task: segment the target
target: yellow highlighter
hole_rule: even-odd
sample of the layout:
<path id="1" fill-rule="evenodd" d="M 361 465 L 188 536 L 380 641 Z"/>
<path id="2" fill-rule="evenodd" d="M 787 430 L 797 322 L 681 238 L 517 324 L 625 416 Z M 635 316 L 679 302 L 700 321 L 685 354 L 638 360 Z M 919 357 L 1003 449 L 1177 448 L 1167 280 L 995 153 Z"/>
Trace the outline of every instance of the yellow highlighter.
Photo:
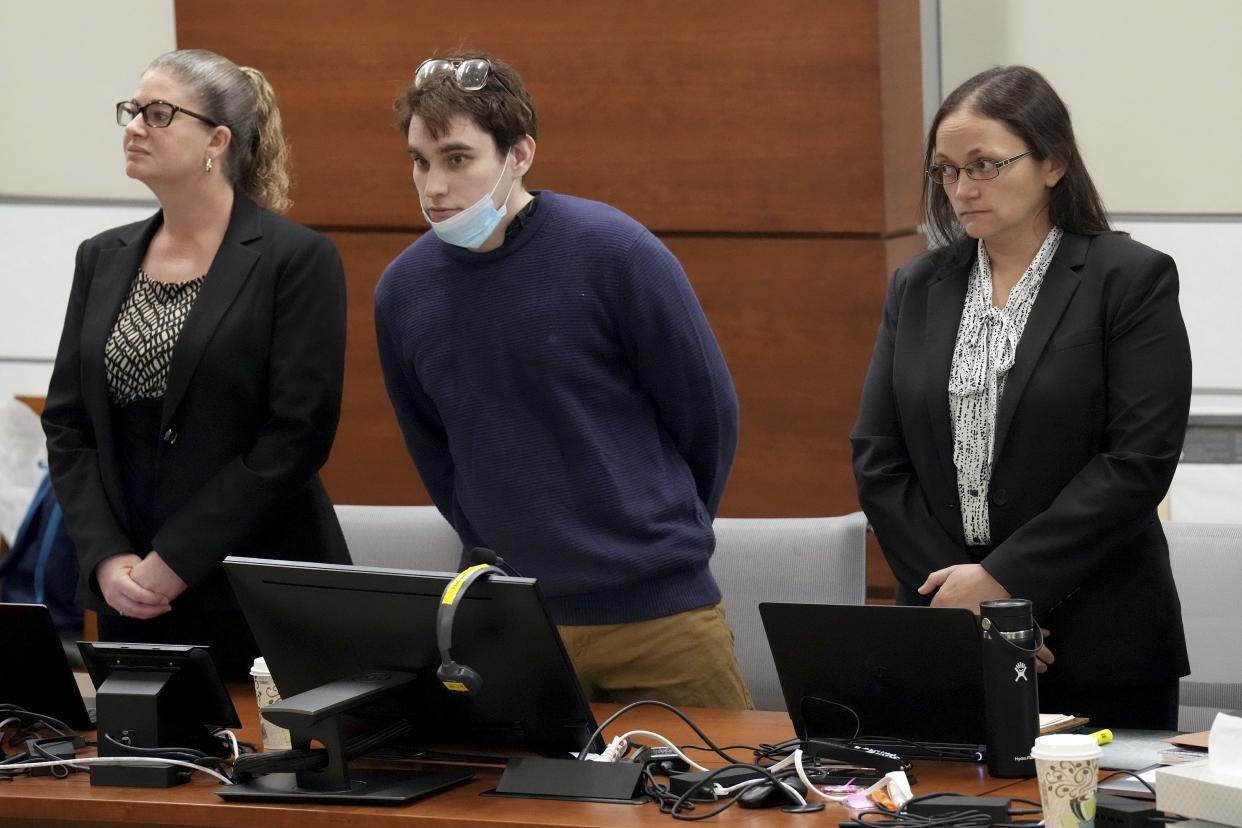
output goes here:
<path id="1" fill-rule="evenodd" d="M 1102 729 L 1090 734 L 1089 735 L 1096 740 L 1099 745 L 1102 746 L 1110 743 L 1113 741 L 1114 735 L 1112 731 L 1108 729 Z"/>

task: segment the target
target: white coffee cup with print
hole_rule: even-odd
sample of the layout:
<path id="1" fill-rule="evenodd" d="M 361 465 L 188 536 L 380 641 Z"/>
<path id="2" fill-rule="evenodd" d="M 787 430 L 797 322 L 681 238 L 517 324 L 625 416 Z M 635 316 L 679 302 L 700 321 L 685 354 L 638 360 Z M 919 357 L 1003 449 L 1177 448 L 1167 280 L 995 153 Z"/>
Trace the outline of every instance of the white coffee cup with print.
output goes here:
<path id="1" fill-rule="evenodd" d="M 265 750 L 288 750 L 291 746 L 289 731 L 265 720 L 262 716 L 263 709 L 281 698 L 263 657 L 255 658 L 250 673 L 254 681 L 256 698 L 260 714 L 260 722 L 262 743 Z"/>
<path id="2" fill-rule="evenodd" d="M 1094 737 L 1080 734 L 1052 734 L 1036 738 L 1031 754 L 1035 761 L 1040 791 L 1044 823 L 1047 828 L 1079 828 L 1094 826 L 1097 796 L 1099 763 L 1102 749 Z"/>

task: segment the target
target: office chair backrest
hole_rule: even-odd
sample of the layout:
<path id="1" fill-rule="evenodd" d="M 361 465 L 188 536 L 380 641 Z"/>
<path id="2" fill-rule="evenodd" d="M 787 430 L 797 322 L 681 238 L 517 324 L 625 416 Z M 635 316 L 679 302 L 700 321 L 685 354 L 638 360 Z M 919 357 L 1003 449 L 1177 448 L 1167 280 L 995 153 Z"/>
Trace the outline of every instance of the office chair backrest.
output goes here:
<path id="1" fill-rule="evenodd" d="M 462 544 L 457 534 L 434 506 L 384 506 L 336 505 L 336 511 L 353 563 L 363 565 L 446 572 L 458 571 L 462 552 Z"/>
<path id="2" fill-rule="evenodd" d="M 866 517 L 859 512 L 839 517 L 751 519 L 747 518 L 718 518 L 714 524 L 718 544 L 710 566 L 722 590 L 743 676 L 759 709 L 784 710 L 784 702 L 758 609 L 760 601 L 790 601 L 864 604 L 866 571 Z M 340 505 L 335 507 L 353 560 L 355 564 L 455 572 L 459 566 L 462 549 L 459 537 L 438 511 L 432 506 L 364 506 Z"/>
<path id="3" fill-rule="evenodd" d="M 866 518 L 862 511 L 839 517 L 795 518 L 719 518 L 713 523 L 718 544 L 710 566 L 723 594 L 724 605 L 733 634 L 740 667 L 758 710 L 785 710 L 783 696 L 758 609 L 760 601 L 778 601 L 864 604 L 866 587 Z"/>
<path id="4" fill-rule="evenodd" d="M 1242 628 L 1242 606 L 1237 591 L 1242 583 L 1242 524 L 1203 524 L 1170 522 L 1163 525 L 1169 542 L 1171 563 L 1180 598 L 1192 673 L 1180 683 L 1179 730 L 1197 731 L 1208 729 L 1217 711 L 1236 712 L 1242 709 L 1242 648 L 1237 646 L 1237 634 Z"/>

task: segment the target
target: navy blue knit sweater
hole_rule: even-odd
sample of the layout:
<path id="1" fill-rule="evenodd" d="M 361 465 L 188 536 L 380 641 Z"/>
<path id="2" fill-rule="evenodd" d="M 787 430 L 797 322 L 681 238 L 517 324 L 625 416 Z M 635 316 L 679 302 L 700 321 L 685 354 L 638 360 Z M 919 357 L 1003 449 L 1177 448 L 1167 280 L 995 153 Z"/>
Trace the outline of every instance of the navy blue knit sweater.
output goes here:
<path id="1" fill-rule="evenodd" d="M 721 597 L 707 565 L 715 543 L 711 527 L 737 446 L 738 406 L 727 366 L 685 274 L 674 256 L 644 227 L 608 205 L 544 191 L 526 226 L 495 251 L 475 253 L 443 243 L 429 232 L 389 264 L 375 292 L 376 337 L 387 388 L 407 445 L 429 493 L 468 547 L 491 547 L 524 575 L 538 579 L 557 624 L 610 624 L 652 619 L 713 603 Z"/>

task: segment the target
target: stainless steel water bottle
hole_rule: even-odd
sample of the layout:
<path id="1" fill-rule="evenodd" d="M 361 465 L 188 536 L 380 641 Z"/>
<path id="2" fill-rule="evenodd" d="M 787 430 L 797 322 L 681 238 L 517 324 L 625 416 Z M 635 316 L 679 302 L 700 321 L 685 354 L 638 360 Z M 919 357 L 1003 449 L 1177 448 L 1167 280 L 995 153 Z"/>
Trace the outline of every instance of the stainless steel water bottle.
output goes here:
<path id="1" fill-rule="evenodd" d="M 1034 776 L 1036 772 L 1030 753 L 1039 730 L 1039 709 L 1035 654 L 1042 642 L 1034 621 L 1031 601 L 1024 599 L 1003 599 L 981 602 L 980 607 L 988 772 L 992 777 L 1013 778 Z"/>

